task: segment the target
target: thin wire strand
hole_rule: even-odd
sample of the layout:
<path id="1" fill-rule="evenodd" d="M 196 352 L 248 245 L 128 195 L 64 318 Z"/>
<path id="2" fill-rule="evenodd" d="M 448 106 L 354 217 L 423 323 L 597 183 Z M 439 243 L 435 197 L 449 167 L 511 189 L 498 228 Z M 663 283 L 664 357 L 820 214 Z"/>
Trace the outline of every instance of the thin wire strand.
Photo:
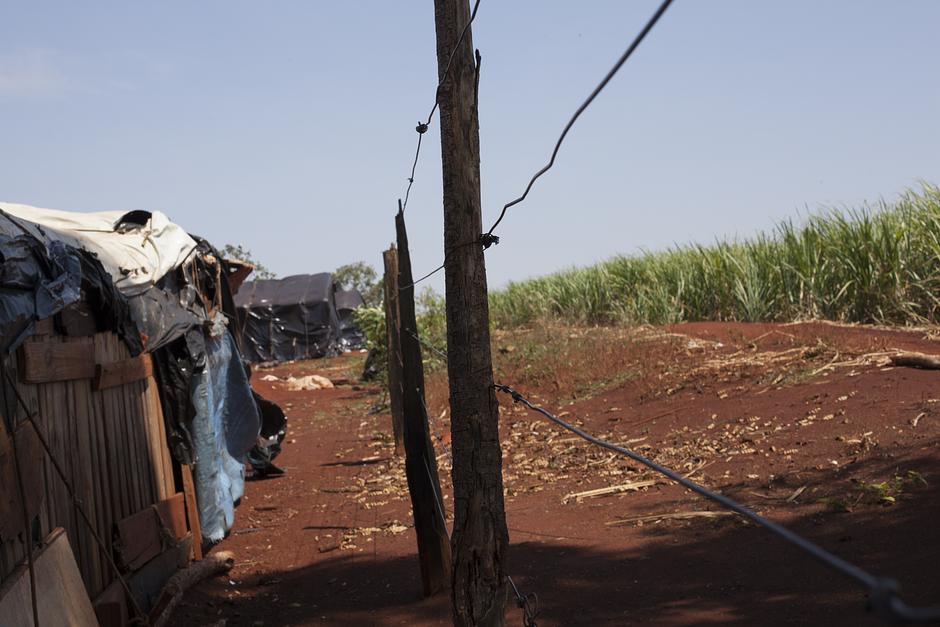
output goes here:
<path id="1" fill-rule="evenodd" d="M 471 13 L 470 19 L 464 27 L 453 49 L 450 54 L 449 58 L 435 91 L 434 104 L 424 123 L 419 123 L 416 129 L 418 133 L 418 140 L 410 176 L 404 197 L 402 209 L 406 208 L 409 200 L 411 188 L 413 186 L 416 168 L 421 150 L 423 134 L 427 131 L 434 114 L 439 106 L 438 97 L 440 89 L 448 77 L 451 66 L 457 51 L 476 16 L 481 0 L 476 0 Z"/>
<path id="2" fill-rule="evenodd" d="M 556 424 L 593 444 L 627 457 L 671 479 L 686 488 L 735 512 L 781 537 L 847 577 L 856 581 L 871 591 L 869 602 L 881 614 L 906 620 L 927 622 L 940 620 L 940 607 L 924 608 L 913 608 L 905 604 L 897 595 L 898 586 L 895 581 L 877 577 L 818 546 L 785 527 L 758 514 L 749 508 L 722 494 L 709 490 L 675 471 L 626 448 L 596 437 L 561 419 L 544 409 L 531 403 L 523 395 L 506 385 L 494 384 L 496 389 L 510 395 L 513 400 L 541 414 Z"/>
<path id="3" fill-rule="evenodd" d="M 575 112 L 564 128 L 556 143 L 549 162 L 531 178 L 522 195 L 506 204 L 502 209 L 497 219 L 487 234 L 491 235 L 503 219 L 508 209 L 524 200 L 528 195 L 536 180 L 553 167 L 561 146 L 569 131 L 577 120 L 620 69 L 652 29 L 669 7 L 673 0 L 664 0 L 657 10 L 649 20 L 641 31 L 607 74 Z"/>
<path id="4" fill-rule="evenodd" d="M 439 272 L 445 268 L 446 260 L 445 256 L 445 262 L 438 267 L 434 270 L 428 273 L 420 278 L 405 286 L 399 287 L 399 291 L 403 291 L 412 288 L 419 283 L 429 278 L 438 272 Z"/>
<path id="5" fill-rule="evenodd" d="M 535 620 L 539 612 L 539 604 L 537 594 L 533 593 L 522 595 L 511 577 L 507 574 L 506 578 L 511 587 L 517 602 L 517 606 L 523 611 L 523 623 L 524 627 L 538 627 Z"/>

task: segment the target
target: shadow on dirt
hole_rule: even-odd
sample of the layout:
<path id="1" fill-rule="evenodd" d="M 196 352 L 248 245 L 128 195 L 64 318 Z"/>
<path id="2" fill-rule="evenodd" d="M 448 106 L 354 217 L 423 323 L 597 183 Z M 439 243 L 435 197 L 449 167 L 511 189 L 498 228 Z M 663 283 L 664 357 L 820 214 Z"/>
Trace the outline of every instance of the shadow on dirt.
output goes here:
<path id="1" fill-rule="evenodd" d="M 693 624 L 778 625 L 801 624 L 849 625 L 882 624 L 865 610 L 867 591 L 774 536 L 740 519 L 732 517 L 708 520 L 667 521 L 638 528 L 608 527 L 602 537 L 574 541 L 535 532 L 514 533 L 508 570 L 523 593 L 537 592 L 541 603 L 540 625 L 600 625 Z M 417 560 L 414 556 L 378 560 L 369 550 L 323 557 L 311 566 L 295 570 L 264 573 L 232 584 L 224 579 L 212 580 L 191 596 L 175 615 L 178 624 L 203 624 L 225 617 L 229 627 L 260 624 L 395 625 L 450 625 L 449 601 L 446 595 L 421 600 Z M 940 461 L 933 455 L 861 461 L 852 473 L 886 477 L 902 466 L 922 474 L 929 484 L 899 498 L 896 506 L 861 505 L 850 513 L 818 512 L 787 516 L 787 526 L 873 574 L 899 580 L 904 601 L 919 606 L 940 604 L 940 580 L 936 570 L 940 557 Z M 685 496 L 662 503 L 662 511 L 705 509 L 704 504 Z M 641 536 L 626 550 L 597 550 L 589 545 L 616 545 L 626 532 Z M 509 625 L 521 625 L 521 613 L 510 600 L 507 613 Z M 803 476 L 802 484 L 828 483 L 828 475 Z M 727 493 L 746 495 L 741 486 L 728 488 Z"/>

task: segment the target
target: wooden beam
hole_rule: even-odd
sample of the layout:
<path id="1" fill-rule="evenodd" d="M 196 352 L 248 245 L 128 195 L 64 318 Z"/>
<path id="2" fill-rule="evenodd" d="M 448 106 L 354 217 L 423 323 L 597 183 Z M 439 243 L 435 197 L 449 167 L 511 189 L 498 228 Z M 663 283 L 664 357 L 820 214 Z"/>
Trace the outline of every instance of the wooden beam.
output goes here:
<path id="1" fill-rule="evenodd" d="M 201 528 L 199 518 L 192 472 L 190 466 L 182 463 L 180 467 L 181 471 L 182 484 L 186 511 L 189 528 L 192 533 L 193 541 L 192 545 L 193 557 L 197 561 L 203 559 Z"/>
<path id="2" fill-rule="evenodd" d="M 436 460 L 429 434 L 428 417 L 424 399 L 424 372 L 420 345 L 417 333 L 413 278 L 403 213 L 400 208 L 395 220 L 398 246 L 399 285 L 406 286 L 399 291 L 399 303 L 401 330 L 400 339 L 402 360 L 403 426 L 406 455 L 406 473 L 412 504 L 424 595 L 429 596 L 449 587 L 451 566 L 451 547 L 444 517 L 441 491 Z"/>
<path id="3" fill-rule="evenodd" d="M 16 479 L 16 466 L 11 439 L 0 421 L 0 540 L 5 541 L 13 538 L 23 530 L 23 511 Z M 23 423 L 16 431 L 16 443 L 22 475 L 23 486 L 26 498 L 26 516 L 31 521 L 40 511 L 43 495 L 42 482 L 42 453 L 41 444 L 35 430 L 28 424 Z"/>
<path id="4" fill-rule="evenodd" d="M 389 250 L 383 252 L 385 272 L 383 281 L 387 344 L 387 364 L 389 395 L 395 450 L 398 455 L 403 452 L 403 427 L 404 421 L 402 403 L 402 359 L 401 352 L 398 268 L 398 256 L 396 248 L 392 246 Z"/>
<path id="5" fill-rule="evenodd" d="M 18 350 L 18 358 L 21 382 L 34 384 L 79 379 L 93 378 L 96 373 L 94 344 L 90 341 L 27 340 Z"/>
<path id="6" fill-rule="evenodd" d="M 139 356 L 110 363 L 97 365 L 93 389 L 98 390 L 120 386 L 145 379 L 153 375 L 152 361 L 149 354 L 145 353 Z"/>

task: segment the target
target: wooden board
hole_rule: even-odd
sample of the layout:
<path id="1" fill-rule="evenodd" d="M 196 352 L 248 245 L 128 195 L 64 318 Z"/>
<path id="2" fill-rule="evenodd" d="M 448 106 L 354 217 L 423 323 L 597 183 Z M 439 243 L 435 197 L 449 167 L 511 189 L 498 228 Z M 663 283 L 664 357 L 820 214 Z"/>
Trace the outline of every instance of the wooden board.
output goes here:
<path id="1" fill-rule="evenodd" d="M 124 385 L 145 379 L 153 375 L 153 369 L 150 355 L 145 353 L 135 357 L 110 363 L 98 364 L 96 369 L 94 389 L 99 390 Z"/>
<path id="2" fill-rule="evenodd" d="M 101 627 L 127 627 L 129 623 L 129 615 L 127 597 L 121 582 L 116 579 L 94 600 L 93 607 Z"/>
<path id="3" fill-rule="evenodd" d="M 0 540 L 12 539 L 24 529 L 23 509 L 17 477 L 16 466 L 12 442 L 1 423 L 0 426 Z M 42 453 L 40 441 L 31 425 L 26 423 L 19 426 L 16 432 L 17 451 L 23 475 L 23 486 L 26 497 L 26 517 L 30 520 L 39 514 L 42 502 Z"/>
<path id="4" fill-rule="evenodd" d="M 29 568 L 24 564 L 11 575 L 0 590 L 0 620 L 3 624 L 18 627 L 44 627 L 58 625 L 73 627 L 98 627 L 98 622 L 83 583 L 65 532 L 60 527 L 47 537 L 43 548 L 34 554 L 34 571 L 37 589 L 42 593 L 37 595 L 40 626 L 36 626 L 33 620 Z"/>
<path id="5" fill-rule="evenodd" d="M 119 565 L 126 570 L 138 570 L 162 551 L 161 526 L 160 519 L 155 508 L 149 507 L 116 523 L 114 533 L 114 550 Z"/>
<path id="6" fill-rule="evenodd" d="M 91 307 L 84 301 L 78 301 L 66 307 L 57 314 L 58 325 L 65 335 L 72 337 L 83 337 L 95 335 L 97 332 L 97 324 Z"/>
<path id="7" fill-rule="evenodd" d="M 186 523 L 186 518 L 185 501 L 183 493 L 178 493 L 168 499 L 160 502 L 153 506 L 156 511 L 160 521 L 161 526 L 168 531 L 171 536 L 176 540 L 180 540 L 186 536 L 188 531 Z"/>
<path id="8" fill-rule="evenodd" d="M 35 335 L 51 335 L 55 334 L 54 319 L 51 317 L 45 319 L 36 321 L 34 328 Z"/>
<path id="9" fill-rule="evenodd" d="M 132 594 L 143 611 L 148 613 L 159 598 L 162 590 L 168 579 L 178 570 L 186 566 L 191 549 L 192 537 L 187 535 L 178 545 L 168 549 L 149 562 L 127 580 Z"/>
<path id="10" fill-rule="evenodd" d="M 94 345 L 88 341 L 62 341 L 46 339 L 48 340 L 28 340 L 18 350 L 18 355 L 21 381 L 28 383 L 41 383 L 90 378 L 96 376 Z"/>
<path id="11" fill-rule="evenodd" d="M 193 478 L 190 466 L 183 464 L 181 468 L 182 482 L 188 522 L 194 540 L 193 545 L 193 558 L 198 561 L 202 559 L 203 555 L 202 550 L 202 544 L 201 527 L 199 519 Z"/>

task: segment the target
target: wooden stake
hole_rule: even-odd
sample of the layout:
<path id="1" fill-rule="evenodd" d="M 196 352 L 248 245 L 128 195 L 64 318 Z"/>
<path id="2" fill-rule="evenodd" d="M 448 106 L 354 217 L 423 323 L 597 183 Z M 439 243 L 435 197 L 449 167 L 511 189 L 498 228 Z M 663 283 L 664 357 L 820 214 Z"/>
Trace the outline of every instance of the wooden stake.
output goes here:
<path id="1" fill-rule="evenodd" d="M 383 256 L 385 271 L 383 284 L 384 288 L 384 298 L 387 339 L 387 364 L 389 395 L 393 430 L 396 454 L 401 455 L 403 448 L 403 424 L 404 420 L 402 405 L 402 358 L 401 354 L 398 270 L 398 256 L 396 248 L 392 246 L 389 250 L 383 252 Z"/>
<path id="2" fill-rule="evenodd" d="M 440 87 L 438 94 L 442 156 L 448 368 L 453 452 L 454 517 L 452 548 L 454 557 L 452 591 L 454 625 L 492 626 L 503 625 L 507 596 L 506 567 L 508 535 L 505 519 L 498 422 L 499 410 L 493 383 L 484 249 L 480 242 L 482 229 L 480 189 L 479 127 L 477 93 L 479 66 L 474 61 L 468 0 L 434 0 Z"/>
<path id="3" fill-rule="evenodd" d="M 183 491 L 188 522 L 193 538 L 192 551 L 194 560 L 198 561 L 203 558 L 201 527 L 199 519 L 198 510 L 192 473 L 190 466 L 185 464 L 180 465 Z"/>
<path id="4" fill-rule="evenodd" d="M 403 213 L 400 209 L 395 219 L 398 245 L 399 284 L 406 286 L 399 291 L 400 337 L 402 364 L 402 397 L 404 420 L 403 428 L 406 457 L 406 472 L 412 504 L 418 547 L 424 596 L 429 596 L 447 588 L 450 580 L 451 560 L 451 548 L 443 512 L 442 498 L 435 455 L 428 428 L 428 417 L 424 400 L 424 375 L 421 348 L 417 338 L 417 331 L 413 279 Z"/>

